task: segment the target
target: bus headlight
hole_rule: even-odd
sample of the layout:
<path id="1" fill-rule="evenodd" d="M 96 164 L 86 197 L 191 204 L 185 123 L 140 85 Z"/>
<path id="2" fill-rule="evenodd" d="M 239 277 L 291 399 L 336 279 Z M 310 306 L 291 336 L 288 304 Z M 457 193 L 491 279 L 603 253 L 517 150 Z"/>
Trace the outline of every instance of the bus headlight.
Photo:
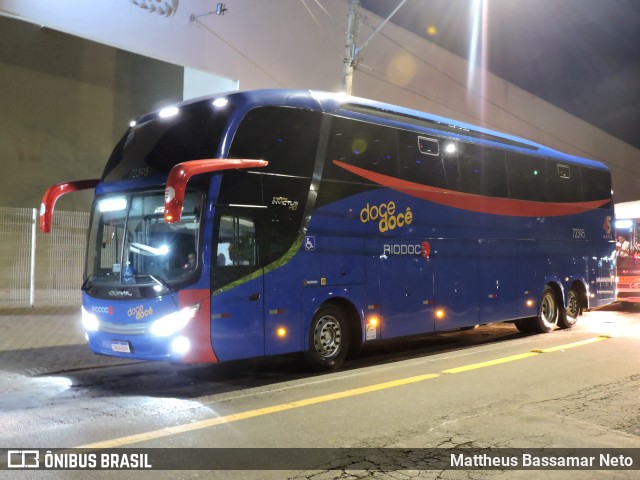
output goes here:
<path id="1" fill-rule="evenodd" d="M 186 326 L 191 319 L 196 315 L 200 308 L 200 304 L 198 303 L 192 306 L 187 307 L 167 315 L 153 322 L 150 329 L 151 335 L 163 337 L 169 336 L 179 331 Z"/>
<path id="2" fill-rule="evenodd" d="M 177 354 L 182 355 L 186 353 L 190 350 L 191 345 L 189 339 L 183 336 L 178 336 L 172 341 L 171 346 L 173 352 Z"/>
<path id="3" fill-rule="evenodd" d="M 98 331 L 99 327 L 99 321 L 97 317 L 93 314 L 89 312 L 83 307 L 81 307 L 82 324 L 86 332 L 93 332 Z"/>

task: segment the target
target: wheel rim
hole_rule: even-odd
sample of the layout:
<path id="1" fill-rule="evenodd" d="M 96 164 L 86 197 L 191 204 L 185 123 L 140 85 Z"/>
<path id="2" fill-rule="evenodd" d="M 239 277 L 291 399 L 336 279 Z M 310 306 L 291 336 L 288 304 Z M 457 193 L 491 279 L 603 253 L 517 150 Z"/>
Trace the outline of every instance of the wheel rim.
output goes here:
<path id="1" fill-rule="evenodd" d="M 571 320 L 575 320 L 579 314 L 579 304 L 577 295 L 574 291 L 570 291 L 569 294 L 567 309 L 567 315 Z"/>
<path id="2" fill-rule="evenodd" d="M 314 344 L 316 352 L 323 358 L 329 358 L 336 355 L 339 351 L 342 339 L 342 331 L 339 323 L 333 316 L 324 316 L 318 321 L 314 330 Z"/>
<path id="3" fill-rule="evenodd" d="M 540 317 L 543 323 L 548 327 L 554 327 L 557 321 L 557 309 L 555 299 L 552 293 L 548 293 L 544 295 L 541 303 L 540 312 Z"/>

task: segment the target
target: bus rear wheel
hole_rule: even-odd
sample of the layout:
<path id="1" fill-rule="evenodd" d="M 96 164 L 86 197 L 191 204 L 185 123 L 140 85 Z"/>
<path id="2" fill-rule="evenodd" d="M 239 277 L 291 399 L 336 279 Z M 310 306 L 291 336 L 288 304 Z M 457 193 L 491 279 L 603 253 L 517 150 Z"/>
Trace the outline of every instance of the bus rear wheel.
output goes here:
<path id="1" fill-rule="evenodd" d="M 536 318 L 536 331 L 542 333 L 546 333 L 550 332 L 554 329 L 558 322 L 560 314 L 560 310 L 555 291 L 551 287 L 547 286 L 543 291 L 540 301 L 538 315 Z"/>
<path id="2" fill-rule="evenodd" d="M 558 326 L 565 329 L 573 327 L 576 323 L 580 314 L 582 313 L 582 305 L 580 293 L 575 288 L 571 288 L 568 294 L 567 301 L 567 305 L 564 311 L 558 321 Z"/>
<path id="3" fill-rule="evenodd" d="M 335 370 L 342 364 L 348 353 L 350 344 L 349 331 L 346 316 L 343 310 L 339 307 L 335 305 L 325 305 L 319 309 L 313 318 L 310 326 L 309 337 L 309 346 L 306 353 L 307 359 L 311 367 L 317 371 Z"/>
<path id="4" fill-rule="evenodd" d="M 516 320 L 515 324 L 519 331 L 526 333 L 547 333 L 552 331 L 558 323 L 561 311 L 557 299 L 558 298 L 553 288 L 546 286 L 542 293 L 539 304 L 537 317 L 525 318 Z"/>

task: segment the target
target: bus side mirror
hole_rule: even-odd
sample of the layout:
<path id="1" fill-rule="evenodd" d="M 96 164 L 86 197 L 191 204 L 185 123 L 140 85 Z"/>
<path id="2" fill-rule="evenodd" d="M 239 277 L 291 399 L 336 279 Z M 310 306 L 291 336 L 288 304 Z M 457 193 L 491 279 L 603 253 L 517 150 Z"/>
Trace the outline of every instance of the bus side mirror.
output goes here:
<path id="1" fill-rule="evenodd" d="M 268 161 L 251 159 L 203 159 L 188 161 L 175 165 L 171 170 L 168 177 L 165 190 L 165 199 L 164 218 L 167 223 L 175 223 L 179 222 L 181 216 L 186 188 L 186 184 L 193 175 L 224 170 L 235 169 L 242 169 L 264 167 L 268 165 Z"/>
<path id="2" fill-rule="evenodd" d="M 40 209 L 40 230 L 44 233 L 49 233 L 51 229 L 51 225 L 53 212 L 56 201 L 61 196 L 71 192 L 93 188 L 99 183 L 99 179 L 91 179 L 89 180 L 84 180 L 62 183 L 54 185 L 48 188 L 43 197 Z"/>

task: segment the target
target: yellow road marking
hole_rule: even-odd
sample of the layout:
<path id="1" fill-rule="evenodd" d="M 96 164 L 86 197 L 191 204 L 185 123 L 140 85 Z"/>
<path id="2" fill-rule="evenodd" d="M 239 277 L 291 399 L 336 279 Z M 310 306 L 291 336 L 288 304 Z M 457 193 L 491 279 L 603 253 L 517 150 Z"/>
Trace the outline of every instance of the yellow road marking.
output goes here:
<path id="1" fill-rule="evenodd" d="M 450 373 L 450 374 L 473 370 L 495 365 L 505 363 L 522 359 L 537 355 L 537 353 L 531 352 L 515 355 L 478 363 L 445 370 L 440 373 Z"/>
<path id="2" fill-rule="evenodd" d="M 293 409 L 340 399 L 405 385 L 439 377 L 441 374 L 425 374 L 368 386 L 291 402 L 214 418 L 186 424 L 169 427 L 154 431 L 122 437 L 111 440 L 84 445 L 76 448 L 98 449 L 115 448 L 125 445 L 147 441 L 167 436 L 215 426 Z"/>
<path id="3" fill-rule="evenodd" d="M 541 349 L 535 349 L 531 352 L 540 353 L 549 353 L 567 349 L 585 345 L 609 339 L 611 337 L 607 335 L 600 335 L 602 336 L 581 341 L 549 348 Z"/>
<path id="4" fill-rule="evenodd" d="M 549 353 L 602 341 L 612 337 L 602 335 L 598 337 L 546 349 L 535 349 L 529 352 L 444 370 L 439 373 L 419 375 L 325 395 L 318 396 L 282 404 L 247 411 L 176 426 L 168 427 L 153 431 L 126 436 L 110 440 L 83 445 L 75 448 L 97 449 L 116 448 L 132 444 L 144 442 L 168 436 L 211 427 L 303 407 L 313 405 L 387 389 L 420 382 L 438 377 L 442 374 L 453 374 L 482 368 L 524 359 L 543 353 Z"/>

